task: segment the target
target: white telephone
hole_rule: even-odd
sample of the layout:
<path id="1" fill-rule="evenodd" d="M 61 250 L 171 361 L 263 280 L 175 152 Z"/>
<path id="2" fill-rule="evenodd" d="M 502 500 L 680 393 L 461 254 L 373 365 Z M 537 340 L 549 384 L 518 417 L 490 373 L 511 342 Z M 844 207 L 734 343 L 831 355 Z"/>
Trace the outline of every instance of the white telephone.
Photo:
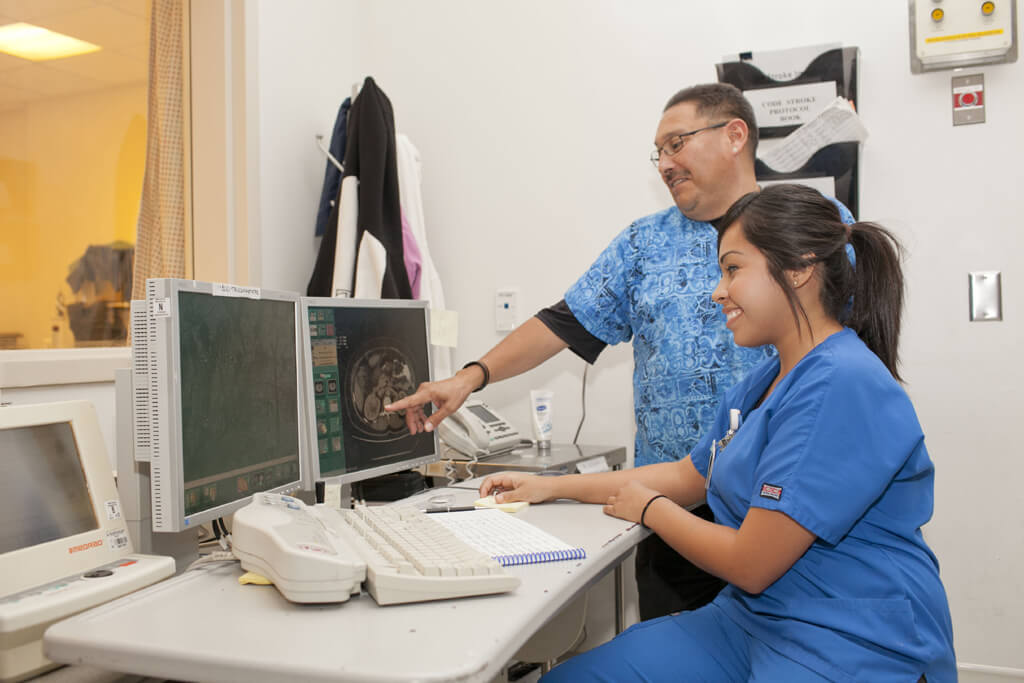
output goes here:
<path id="1" fill-rule="evenodd" d="M 475 457 L 494 455 L 511 450 L 519 445 L 520 436 L 517 430 L 480 400 L 467 400 L 457 411 L 437 425 L 439 438 L 447 445 L 463 454 Z"/>

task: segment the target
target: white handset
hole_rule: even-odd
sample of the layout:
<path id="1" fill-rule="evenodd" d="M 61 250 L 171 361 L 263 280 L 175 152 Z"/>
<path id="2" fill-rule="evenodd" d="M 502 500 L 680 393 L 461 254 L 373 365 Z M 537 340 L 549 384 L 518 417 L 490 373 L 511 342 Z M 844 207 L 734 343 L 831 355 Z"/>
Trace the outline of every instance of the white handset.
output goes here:
<path id="1" fill-rule="evenodd" d="M 473 399 L 467 401 L 456 411 L 438 425 L 438 432 L 441 439 L 448 446 L 464 454 L 478 457 L 496 454 L 511 450 L 519 444 L 520 436 L 518 431 L 512 427 L 508 421 L 497 415 L 494 411 L 481 401 Z"/>

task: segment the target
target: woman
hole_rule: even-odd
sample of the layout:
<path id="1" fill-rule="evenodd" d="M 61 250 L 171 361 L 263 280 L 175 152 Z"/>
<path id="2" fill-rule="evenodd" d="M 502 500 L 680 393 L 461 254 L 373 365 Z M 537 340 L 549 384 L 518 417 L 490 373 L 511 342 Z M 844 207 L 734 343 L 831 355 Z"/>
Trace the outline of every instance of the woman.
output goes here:
<path id="1" fill-rule="evenodd" d="M 932 514 L 934 472 L 913 407 L 899 383 L 897 351 L 903 293 L 899 245 L 887 231 L 871 223 L 842 224 L 834 204 L 814 190 L 796 185 L 776 185 L 740 198 L 719 224 L 719 262 L 723 277 L 713 294 L 739 346 L 774 345 L 779 352 L 728 393 L 712 426 L 688 458 L 620 472 L 552 477 L 498 474 L 484 480 L 481 496 L 500 491 L 498 501 L 569 499 L 605 503 L 606 513 L 644 524 L 691 561 L 729 583 L 715 601 L 701 609 L 638 624 L 610 642 L 556 667 L 546 680 L 873 681 L 955 681 L 956 676 L 949 611 L 936 560 L 919 531 Z M 718 523 L 705 522 L 685 510 L 706 498 Z M 855 269 L 846 255 L 847 242 L 855 249 Z"/>

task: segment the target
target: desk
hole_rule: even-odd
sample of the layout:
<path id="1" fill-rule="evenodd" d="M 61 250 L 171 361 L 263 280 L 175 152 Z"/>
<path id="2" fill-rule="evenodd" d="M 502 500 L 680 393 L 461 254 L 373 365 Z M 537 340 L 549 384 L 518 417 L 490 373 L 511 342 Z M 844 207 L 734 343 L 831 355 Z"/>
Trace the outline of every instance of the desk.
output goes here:
<path id="1" fill-rule="evenodd" d="M 621 447 L 562 444 L 552 444 L 551 448 L 542 450 L 534 446 L 521 447 L 506 453 L 481 459 L 471 466 L 472 476 L 476 477 L 504 471 L 549 472 L 574 473 L 578 464 L 603 457 L 610 469 L 620 469 L 626 461 L 626 447 Z M 455 468 L 455 477 L 459 479 L 468 479 L 467 465 L 472 462 L 466 456 L 452 457 L 447 455 L 452 450 L 445 448 L 445 454 L 439 462 L 426 466 L 425 472 L 427 476 L 442 478 L 446 477 L 446 467 L 450 465 Z"/>
<path id="2" fill-rule="evenodd" d="M 564 606 L 620 563 L 648 532 L 640 527 L 602 514 L 601 506 L 560 501 L 526 508 L 517 515 L 573 545 L 585 547 L 587 559 L 507 568 L 523 580 L 513 593 L 428 603 L 379 607 L 366 593 L 337 605 L 299 605 L 287 602 L 273 587 L 241 586 L 236 582 L 242 571 L 237 564 L 218 564 L 189 572 L 52 626 L 44 635 L 44 651 L 55 661 L 180 680 L 276 682 L 282 680 L 337 681 L 491 681 L 529 638 Z M 478 495 L 471 489 L 442 489 L 455 497 L 455 504 L 470 504 Z M 438 488 L 408 499 L 414 502 L 438 494 Z"/>

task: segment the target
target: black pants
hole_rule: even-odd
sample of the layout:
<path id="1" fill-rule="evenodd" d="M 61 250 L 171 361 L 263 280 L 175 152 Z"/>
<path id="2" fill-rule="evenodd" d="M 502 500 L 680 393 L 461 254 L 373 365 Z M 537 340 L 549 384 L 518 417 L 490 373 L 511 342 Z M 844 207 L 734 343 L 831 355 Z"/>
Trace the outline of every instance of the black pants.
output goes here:
<path id="1" fill-rule="evenodd" d="M 635 566 L 638 591 L 640 620 L 646 620 L 681 611 L 694 610 L 712 601 L 727 583 L 703 571 L 681 556 L 656 535 L 652 535 L 638 545 Z M 709 521 L 715 521 L 709 506 L 703 505 L 692 510 L 693 514 Z"/>

